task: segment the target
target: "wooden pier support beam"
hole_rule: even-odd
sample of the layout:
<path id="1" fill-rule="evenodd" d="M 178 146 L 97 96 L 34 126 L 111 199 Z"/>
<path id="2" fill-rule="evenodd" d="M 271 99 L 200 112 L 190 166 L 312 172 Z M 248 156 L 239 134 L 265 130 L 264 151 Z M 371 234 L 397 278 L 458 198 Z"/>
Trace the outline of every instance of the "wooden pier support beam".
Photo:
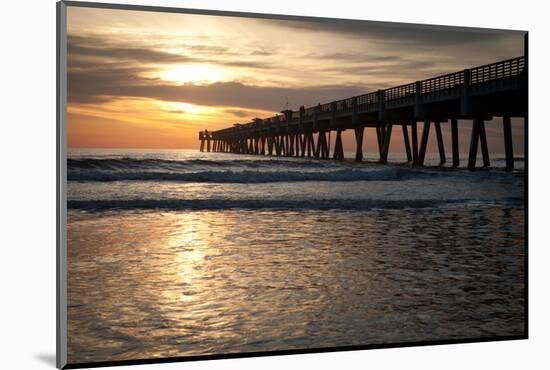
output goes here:
<path id="1" fill-rule="evenodd" d="M 290 133 L 288 136 L 288 151 L 287 155 L 289 156 L 293 156 L 294 154 L 294 139 L 295 135 L 294 133 Z"/>
<path id="2" fill-rule="evenodd" d="M 294 153 L 294 149 L 292 145 L 293 143 L 294 145 L 294 135 L 289 133 L 286 136 L 287 147 L 286 156 L 289 157 L 293 155 Z"/>
<path id="3" fill-rule="evenodd" d="M 322 159 L 327 159 L 331 156 L 328 152 L 328 143 L 327 134 L 326 130 L 324 130 L 319 132 L 319 136 L 320 142 L 318 140 L 319 150 L 319 157 Z"/>
<path id="4" fill-rule="evenodd" d="M 331 132 L 329 129 L 328 134 L 325 138 L 324 155 L 324 159 L 330 159 L 330 144 L 331 136 Z"/>
<path id="5" fill-rule="evenodd" d="M 385 127 L 386 128 L 381 131 L 384 133 L 383 138 L 383 147 L 382 154 L 380 159 L 380 163 L 387 163 L 388 156 L 389 152 L 389 148 L 391 139 L 392 129 L 393 125 L 391 123 L 387 123 Z"/>
<path id="6" fill-rule="evenodd" d="M 418 157 L 418 165 L 423 166 L 424 164 L 425 157 L 429 135 L 429 133 L 431 122 L 430 120 L 426 120 L 424 123 L 421 140 Z"/>
<path id="7" fill-rule="evenodd" d="M 485 125 L 484 121 L 481 121 L 480 129 L 479 134 L 480 132 L 480 141 L 482 153 L 483 161 L 483 165 L 484 167 L 488 167 L 490 166 L 490 162 L 488 148 L 485 126 Z"/>
<path id="8" fill-rule="evenodd" d="M 316 148 L 315 157 L 319 158 L 323 158 L 324 150 L 324 141 L 325 135 L 324 131 L 319 131 L 318 135 Z"/>
<path id="9" fill-rule="evenodd" d="M 274 137 L 275 151 L 276 155 L 279 156 L 281 155 L 281 150 L 282 152 L 280 137 L 281 136 L 277 135 Z"/>
<path id="10" fill-rule="evenodd" d="M 301 134 L 300 137 L 301 156 L 301 157 L 305 157 L 306 147 L 306 139 L 305 134 Z"/>
<path id="11" fill-rule="evenodd" d="M 435 120 L 434 125 L 435 128 L 437 141 L 439 154 L 440 158 L 440 162 L 439 165 L 441 166 L 446 163 L 446 158 L 443 139 L 440 122 Z"/>
<path id="12" fill-rule="evenodd" d="M 413 160 L 411 150 L 409 138 L 407 125 L 405 124 L 400 125 L 402 126 L 403 136 L 406 153 L 408 163 L 409 162 L 411 162 Z"/>
<path id="13" fill-rule="evenodd" d="M 364 127 L 362 126 L 358 126 L 360 127 L 355 128 L 356 148 L 356 155 L 355 159 L 357 162 L 361 162 L 363 158 L 363 153 L 362 149 L 364 132 Z"/>
<path id="14" fill-rule="evenodd" d="M 327 145 L 326 152 L 326 158 L 329 159 L 330 157 L 331 139 L 331 132 L 332 132 L 329 128 L 328 133 Z"/>
<path id="15" fill-rule="evenodd" d="M 262 155 L 265 155 L 265 137 L 263 134 L 260 138 L 260 149 L 259 153 Z"/>
<path id="16" fill-rule="evenodd" d="M 326 145 L 326 135 L 325 131 L 319 131 L 317 145 L 318 156 L 322 159 L 325 159 Z"/>
<path id="17" fill-rule="evenodd" d="M 379 155 L 380 159 L 382 158 L 383 154 L 383 136 L 382 129 L 380 126 L 376 126 L 377 142 L 378 143 Z"/>
<path id="18" fill-rule="evenodd" d="M 477 154 L 478 147 L 480 126 L 483 122 L 483 120 L 477 118 L 473 120 L 471 136 L 469 152 L 468 165 L 468 170 L 474 170 L 476 166 Z"/>
<path id="19" fill-rule="evenodd" d="M 306 144 L 307 152 L 307 157 L 310 158 L 311 158 L 311 141 L 309 137 L 309 130 L 305 135 Z"/>
<path id="20" fill-rule="evenodd" d="M 511 121 L 510 116 L 503 116 L 503 120 L 504 142 L 505 146 L 506 170 L 509 171 L 513 170 L 514 166 L 513 145 L 512 138 L 512 134 Z"/>
<path id="21" fill-rule="evenodd" d="M 313 145 L 313 155 L 315 158 L 319 158 L 321 150 L 321 131 L 319 131 L 319 133 L 317 135 L 317 144 L 315 145 Z M 315 143 L 315 136 L 313 139 L 313 143 Z"/>
<path id="22" fill-rule="evenodd" d="M 343 130 L 338 129 L 337 132 L 335 143 L 333 158 L 336 160 L 340 160 L 344 159 L 343 147 L 342 143 L 341 132 Z"/>
<path id="23" fill-rule="evenodd" d="M 267 137 L 268 151 L 268 155 L 271 156 L 273 155 L 274 143 L 274 138 L 273 136 L 269 136 Z"/>
<path id="24" fill-rule="evenodd" d="M 459 149 L 458 128 L 457 118 L 452 118 L 451 121 L 451 128 L 452 150 L 452 166 L 455 168 L 459 166 Z"/>
<path id="25" fill-rule="evenodd" d="M 203 152 L 204 150 L 204 139 L 201 139 L 200 142 L 200 152 Z"/>
<path id="26" fill-rule="evenodd" d="M 307 154 L 308 158 L 311 158 L 313 154 L 314 156 L 315 150 L 315 144 L 312 131 L 310 129 L 307 133 L 307 138 L 306 136 L 307 144 Z"/>
<path id="27" fill-rule="evenodd" d="M 329 159 L 330 157 L 330 137 L 331 135 L 329 130 L 328 135 L 328 137 L 326 132 L 325 131 L 324 147 L 323 158 L 325 159 Z"/>
<path id="28" fill-rule="evenodd" d="M 411 131 L 412 151 L 413 165 L 417 165 L 418 163 L 418 137 L 417 122 L 415 121 L 411 123 Z"/>

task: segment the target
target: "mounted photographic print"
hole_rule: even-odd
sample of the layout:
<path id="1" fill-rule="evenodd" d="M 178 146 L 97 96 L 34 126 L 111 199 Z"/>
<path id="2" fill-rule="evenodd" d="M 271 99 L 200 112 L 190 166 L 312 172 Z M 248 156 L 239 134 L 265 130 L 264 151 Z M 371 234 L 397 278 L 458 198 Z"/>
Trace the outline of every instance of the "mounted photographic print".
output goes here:
<path id="1" fill-rule="evenodd" d="M 67 368 L 363 349 L 527 338 L 527 31 L 502 30 L 76 2 L 58 2 L 58 309 L 57 366 Z"/>

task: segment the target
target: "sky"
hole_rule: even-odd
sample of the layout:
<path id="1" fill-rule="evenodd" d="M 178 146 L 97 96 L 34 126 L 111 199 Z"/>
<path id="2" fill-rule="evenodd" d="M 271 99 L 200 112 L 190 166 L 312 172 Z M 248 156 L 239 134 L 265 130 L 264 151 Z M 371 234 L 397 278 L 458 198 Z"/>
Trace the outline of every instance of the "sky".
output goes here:
<path id="1" fill-rule="evenodd" d="M 332 101 L 505 59 L 523 55 L 523 32 L 408 26 L 401 24 L 355 21 L 287 20 L 68 7 L 68 147 L 137 148 L 199 148 L 198 132 L 205 129 L 216 130 L 238 123 L 250 122 L 254 117 L 269 117 L 286 108 L 296 110 L 301 105 L 309 106 Z M 503 152 L 499 120 L 489 123 L 487 128 L 490 151 Z M 515 150 L 523 152 L 522 120 L 514 120 Z M 348 131 L 344 135 L 344 150 L 354 151 L 354 135 Z M 375 137 L 367 130 L 365 140 L 366 150 L 375 151 Z M 461 131 L 461 152 L 468 138 L 468 122 Z M 389 150 L 402 150 L 401 141 L 394 139 Z"/>

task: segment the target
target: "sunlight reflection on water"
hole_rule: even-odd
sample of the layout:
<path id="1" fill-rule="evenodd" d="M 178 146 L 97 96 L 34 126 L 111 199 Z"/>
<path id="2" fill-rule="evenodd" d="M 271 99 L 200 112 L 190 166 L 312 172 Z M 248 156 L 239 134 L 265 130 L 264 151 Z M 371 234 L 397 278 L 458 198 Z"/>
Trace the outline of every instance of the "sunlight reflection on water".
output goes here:
<path id="1" fill-rule="evenodd" d="M 80 362 L 320 347 L 523 334 L 523 207 L 466 203 L 452 207 L 355 211 L 284 210 L 120 211 L 92 213 L 70 210 L 68 226 L 68 296 L 69 362 Z"/>

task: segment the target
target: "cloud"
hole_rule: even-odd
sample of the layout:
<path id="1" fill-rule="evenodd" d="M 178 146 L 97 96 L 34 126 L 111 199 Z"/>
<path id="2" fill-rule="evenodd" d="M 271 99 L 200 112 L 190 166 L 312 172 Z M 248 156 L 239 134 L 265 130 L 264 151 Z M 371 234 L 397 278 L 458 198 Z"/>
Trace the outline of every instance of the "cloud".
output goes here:
<path id="1" fill-rule="evenodd" d="M 109 60 L 130 61 L 136 61 L 142 63 L 156 63 L 160 62 L 169 63 L 183 63 L 196 61 L 196 59 L 180 54 L 169 53 L 152 49 L 131 47 L 128 47 L 107 42 L 104 38 L 96 37 L 86 37 L 69 35 L 68 40 L 68 51 L 69 57 L 84 57 L 105 58 Z"/>
<path id="2" fill-rule="evenodd" d="M 184 49 L 185 48 L 194 52 L 197 52 L 207 54 L 212 54 L 219 55 L 220 53 L 227 54 L 236 54 L 229 51 L 231 50 L 228 47 L 212 45 L 184 45 Z"/>
<path id="3" fill-rule="evenodd" d="M 104 37 L 98 35 L 90 36 L 69 35 L 68 40 L 68 52 L 69 58 L 83 60 L 100 60 L 110 62 L 133 62 L 141 65 L 152 64 L 165 64 L 208 63 L 240 68 L 269 69 L 273 68 L 274 64 L 253 59 L 243 60 L 242 55 L 232 52 L 228 52 L 229 48 L 206 45 L 184 46 L 191 51 L 198 51 L 202 54 L 209 54 L 217 56 L 214 58 L 200 57 L 182 53 L 172 53 L 144 47 L 129 47 L 121 42 L 116 43 L 109 41 Z M 239 58 L 235 58 L 238 54 Z"/>
<path id="4" fill-rule="evenodd" d="M 317 20 L 287 21 L 278 21 L 282 26 L 298 30 L 304 30 L 327 33 L 339 34 L 346 37 L 375 39 L 387 42 L 398 42 L 402 44 L 417 44 L 414 46 L 431 45 L 453 45 L 466 44 L 480 41 L 495 40 L 524 33 L 523 31 L 478 29 L 480 28 L 453 27 L 385 22 L 339 19 L 315 19 Z"/>
<path id="5" fill-rule="evenodd" d="M 261 50 L 255 50 L 251 52 L 250 51 L 250 55 L 263 56 L 270 56 L 274 54 L 273 52 Z"/>
<path id="6" fill-rule="evenodd" d="M 319 59 L 324 60 L 345 61 L 348 62 L 392 62 L 401 60 L 400 56 L 394 55 L 383 55 L 377 56 L 364 53 L 355 53 L 335 52 L 330 53 L 311 53 L 304 55 L 304 57 L 319 60 Z"/>
<path id="7" fill-rule="evenodd" d="M 234 109 L 227 109 L 223 111 L 226 113 L 231 114 L 237 117 L 242 118 L 249 117 L 251 116 L 250 111 Z"/>

